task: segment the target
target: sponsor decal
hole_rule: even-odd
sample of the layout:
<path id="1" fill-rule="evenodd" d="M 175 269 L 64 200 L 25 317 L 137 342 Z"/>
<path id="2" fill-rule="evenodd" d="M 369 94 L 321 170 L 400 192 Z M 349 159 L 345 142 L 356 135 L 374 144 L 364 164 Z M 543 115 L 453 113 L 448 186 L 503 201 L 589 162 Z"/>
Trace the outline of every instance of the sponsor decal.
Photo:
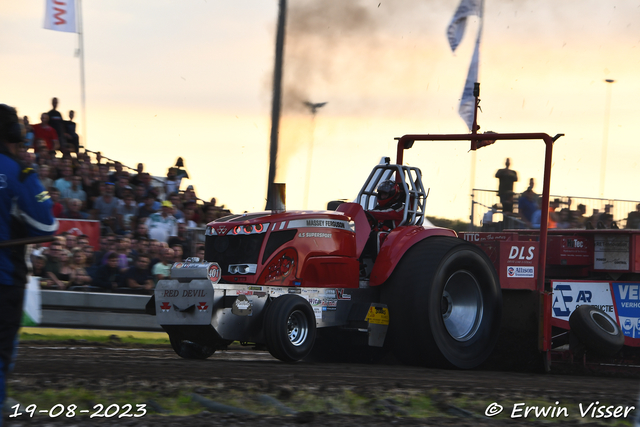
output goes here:
<path id="1" fill-rule="evenodd" d="M 524 246 L 511 246 L 508 257 L 510 261 L 515 259 L 522 260 L 532 260 L 534 257 L 535 246 L 530 246 L 527 248 Z"/>
<path id="2" fill-rule="evenodd" d="M 348 222 L 343 220 L 337 220 L 318 218 L 308 218 L 310 219 L 305 219 L 289 221 L 287 228 L 291 229 L 294 228 L 316 227 L 327 228 L 332 228 L 342 230 L 353 231 L 353 225 Z"/>
<path id="3" fill-rule="evenodd" d="M 186 289 L 182 291 L 182 297 L 206 297 L 206 293 L 205 290 L 201 289 Z"/>
<path id="4" fill-rule="evenodd" d="M 618 315 L 624 335 L 633 338 L 640 338 L 640 284 L 636 283 L 613 283 L 612 285 L 616 301 Z"/>
<path id="5" fill-rule="evenodd" d="M 322 305 L 328 307 L 337 307 L 337 299 L 326 299 L 322 301 Z"/>
<path id="6" fill-rule="evenodd" d="M 337 307 L 334 307 L 322 306 L 322 310 L 323 312 L 326 311 L 336 311 L 337 309 Z"/>
<path id="7" fill-rule="evenodd" d="M 388 308 L 384 307 L 377 307 L 371 306 L 365 318 L 369 323 L 385 325 L 389 325 L 389 313 Z"/>
<path id="8" fill-rule="evenodd" d="M 336 289 L 337 299 L 342 300 L 351 300 L 351 295 L 344 292 L 344 289 Z"/>
<path id="9" fill-rule="evenodd" d="M 462 237 L 463 237 L 465 241 L 475 242 L 486 241 L 505 241 L 509 240 L 513 237 L 511 233 L 499 234 L 483 234 L 482 236 L 478 233 L 460 233 Z"/>
<path id="10" fill-rule="evenodd" d="M 330 296 L 334 298 L 336 297 L 336 293 L 335 289 L 329 289 L 325 290 L 325 295 Z"/>
<path id="11" fill-rule="evenodd" d="M 184 263 L 182 267 L 183 268 L 201 268 L 206 266 L 206 264 L 196 263 Z"/>
<path id="12" fill-rule="evenodd" d="M 310 305 L 314 306 L 315 305 L 319 305 L 321 304 L 321 300 L 317 298 L 309 298 L 308 300 L 310 304 Z"/>
<path id="13" fill-rule="evenodd" d="M 160 309 L 164 312 L 166 312 L 170 311 L 171 307 L 171 304 L 168 302 L 161 302 L 160 305 Z"/>
<path id="14" fill-rule="evenodd" d="M 262 291 L 263 289 L 263 287 L 261 286 L 248 286 L 248 288 L 246 289 L 257 291 Z"/>
<path id="15" fill-rule="evenodd" d="M 235 303 L 234 303 L 237 309 L 242 310 L 246 310 L 250 308 L 252 306 L 251 305 L 250 301 L 245 298 L 246 299 L 236 299 Z"/>
<path id="16" fill-rule="evenodd" d="M 183 263 L 179 262 L 180 263 L 174 263 L 173 268 L 174 268 L 178 269 L 183 267 Z"/>
<path id="17" fill-rule="evenodd" d="M 161 297 L 165 298 L 170 297 L 176 297 L 179 295 L 179 291 L 177 290 L 164 290 L 161 296 Z"/>
<path id="18" fill-rule="evenodd" d="M 211 263 L 208 268 L 207 274 L 211 282 L 214 284 L 218 283 L 221 278 L 221 270 L 220 266 L 216 263 Z"/>
<path id="19" fill-rule="evenodd" d="M 332 234 L 330 233 L 299 233 L 298 236 L 300 238 L 332 238 Z"/>
<path id="20" fill-rule="evenodd" d="M 586 247 L 587 245 L 586 241 L 581 238 L 568 238 L 565 243 L 567 248 L 574 248 L 578 249 Z"/>
<path id="21" fill-rule="evenodd" d="M 247 290 L 237 290 L 236 293 L 236 295 L 253 295 L 254 293 L 253 291 Z"/>
<path id="22" fill-rule="evenodd" d="M 313 307 L 314 314 L 316 319 L 321 319 L 322 317 L 322 307 Z"/>
<path id="23" fill-rule="evenodd" d="M 289 290 L 288 288 L 288 293 L 291 294 L 301 294 L 301 289 L 297 288 L 290 288 Z"/>
<path id="24" fill-rule="evenodd" d="M 552 303 L 553 317 L 559 319 L 568 321 L 571 314 L 578 306 L 586 304 L 595 306 L 606 312 L 615 322 L 616 318 L 611 291 L 610 284 L 606 282 L 602 283 L 594 282 L 553 282 L 553 290 Z"/>
<path id="25" fill-rule="evenodd" d="M 513 278 L 535 278 L 535 267 L 531 266 L 507 266 L 507 276 Z"/>
<path id="26" fill-rule="evenodd" d="M 214 225 L 213 227 L 219 235 L 224 235 L 227 233 L 228 229 L 227 225 Z"/>
<path id="27" fill-rule="evenodd" d="M 207 302 L 199 302 L 198 306 L 197 304 L 197 309 L 201 312 L 205 312 L 207 310 L 208 306 L 206 303 Z"/>

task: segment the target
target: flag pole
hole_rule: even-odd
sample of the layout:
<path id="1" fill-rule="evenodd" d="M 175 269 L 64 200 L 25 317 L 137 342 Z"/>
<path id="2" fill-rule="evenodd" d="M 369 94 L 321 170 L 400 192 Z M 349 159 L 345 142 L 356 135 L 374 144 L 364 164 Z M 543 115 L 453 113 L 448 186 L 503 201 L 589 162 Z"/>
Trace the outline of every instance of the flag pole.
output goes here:
<path id="1" fill-rule="evenodd" d="M 82 121 L 82 129 L 84 137 L 83 146 L 87 150 L 87 137 L 86 104 L 85 77 L 84 50 L 82 15 L 82 9 L 81 0 L 77 0 L 77 14 L 78 36 L 79 53 L 80 63 L 80 73 L 81 95 Z"/>

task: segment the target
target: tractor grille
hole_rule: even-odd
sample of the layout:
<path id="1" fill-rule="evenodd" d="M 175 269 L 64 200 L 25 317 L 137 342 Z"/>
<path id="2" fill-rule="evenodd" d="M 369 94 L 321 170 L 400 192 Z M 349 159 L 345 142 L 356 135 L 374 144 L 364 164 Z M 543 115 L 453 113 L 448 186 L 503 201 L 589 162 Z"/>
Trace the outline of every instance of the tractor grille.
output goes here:
<path id="1" fill-rule="evenodd" d="M 228 274 L 228 266 L 231 264 L 257 264 L 260 250 L 266 233 L 259 233 L 261 234 L 243 235 L 207 236 L 205 244 L 205 261 L 216 262 L 220 265 L 223 274 Z"/>

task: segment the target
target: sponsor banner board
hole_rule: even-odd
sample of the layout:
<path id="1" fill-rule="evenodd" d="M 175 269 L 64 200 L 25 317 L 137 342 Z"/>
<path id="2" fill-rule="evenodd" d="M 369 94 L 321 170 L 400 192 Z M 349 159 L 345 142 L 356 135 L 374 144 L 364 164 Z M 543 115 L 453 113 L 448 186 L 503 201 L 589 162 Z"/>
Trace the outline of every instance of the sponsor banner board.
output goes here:
<path id="1" fill-rule="evenodd" d="M 594 236 L 594 270 L 629 270 L 629 235 L 609 235 L 599 234 Z"/>
<path id="2" fill-rule="evenodd" d="M 621 327 L 625 336 L 640 339 L 640 283 L 620 283 L 614 282 L 612 285 L 616 302 L 616 306 L 620 322 Z"/>
<path id="3" fill-rule="evenodd" d="M 552 281 L 552 309 L 553 325 L 565 328 L 569 327 L 569 319 L 574 310 L 581 305 L 587 304 L 595 306 L 601 309 L 615 321 L 619 324 L 625 337 L 632 339 L 631 346 L 640 346 L 640 283 L 624 282 Z"/>

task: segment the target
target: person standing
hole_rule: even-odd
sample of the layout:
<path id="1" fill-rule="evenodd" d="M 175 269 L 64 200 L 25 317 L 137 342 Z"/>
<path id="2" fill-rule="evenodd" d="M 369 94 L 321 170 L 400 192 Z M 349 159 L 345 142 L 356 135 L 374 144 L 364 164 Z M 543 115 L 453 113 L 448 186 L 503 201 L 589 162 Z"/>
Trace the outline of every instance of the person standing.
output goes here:
<path id="1" fill-rule="evenodd" d="M 510 169 L 510 160 L 508 157 L 505 162 L 505 168 L 500 169 L 496 172 L 495 176 L 499 181 L 498 195 L 503 208 L 503 212 L 509 213 L 513 212 L 513 184 L 518 181 L 517 171 Z"/>
<path id="2" fill-rule="evenodd" d="M 52 202 L 33 169 L 23 167 L 17 158 L 19 149 L 18 145 L 23 139 L 23 133 L 15 109 L 4 104 L 0 104 L 0 242 L 26 237 L 51 235 L 58 229 L 58 223 L 52 214 Z M 0 415 L 6 395 L 5 383 L 9 368 L 15 355 L 17 333 L 21 322 L 25 286 L 27 281 L 27 268 L 25 258 L 25 244 L 0 248 Z"/>
<path id="3" fill-rule="evenodd" d="M 536 211 L 537 207 L 537 202 L 538 196 L 533 190 L 534 183 L 534 179 L 530 177 L 529 185 L 526 191 L 522 193 L 518 200 L 518 211 L 522 220 L 523 220 L 527 226 L 530 226 L 532 222 L 532 214 Z"/>
<path id="4" fill-rule="evenodd" d="M 79 152 L 79 136 L 76 131 L 76 124 L 73 120 L 75 116 L 75 112 L 71 109 L 69 112 L 69 120 L 63 122 L 65 131 L 64 136 L 68 145 L 72 148 L 77 155 Z"/>
<path id="5" fill-rule="evenodd" d="M 38 143 L 41 140 L 46 143 L 46 150 L 51 153 L 60 148 L 59 141 L 59 137 L 56 132 L 54 128 L 49 125 L 49 117 L 47 113 L 43 113 L 41 116 L 41 123 L 32 126 L 34 133 L 35 142 L 38 149 L 36 154 L 41 155 L 42 149 Z"/>
<path id="6" fill-rule="evenodd" d="M 66 145 L 65 132 L 65 128 L 64 121 L 61 114 L 57 109 L 58 104 L 58 100 L 55 96 L 51 101 L 52 105 L 52 109 L 47 113 L 49 118 L 49 125 L 55 130 L 58 137 L 59 146 L 63 153 L 69 152 Z"/>

